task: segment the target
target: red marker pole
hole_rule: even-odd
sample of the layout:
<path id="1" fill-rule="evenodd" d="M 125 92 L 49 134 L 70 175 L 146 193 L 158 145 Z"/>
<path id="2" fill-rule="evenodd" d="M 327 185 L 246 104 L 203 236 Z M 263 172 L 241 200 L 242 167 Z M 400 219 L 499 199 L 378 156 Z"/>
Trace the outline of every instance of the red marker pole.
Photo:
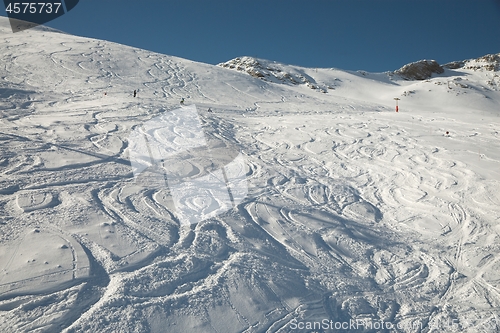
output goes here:
<path id="1" fill-rule="evenodd" d="M 400 99 L 398 98 L 394 98 L 395 101 L 396 99 L 396 112 L 398 112 L 399 111 L 398 102 Z"/>

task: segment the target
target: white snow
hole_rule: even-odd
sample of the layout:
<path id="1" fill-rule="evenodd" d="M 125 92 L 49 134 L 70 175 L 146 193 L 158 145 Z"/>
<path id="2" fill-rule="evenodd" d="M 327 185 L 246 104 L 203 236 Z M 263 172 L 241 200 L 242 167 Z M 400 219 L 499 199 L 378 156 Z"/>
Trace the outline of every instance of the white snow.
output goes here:
<path id="1" fill-rule="evenodd" d="M 303 68 L 259 60 L 270 80 L 255 77 L 242 70 L 204 64 L 108 42 L 63 34 L 39 27 L 13 34 L 6 18 L 0 18 L 0 332 L 328 332 L 355 319 L 373 325 L 373 332 L 500 332 L 500 140 L 500 77 L 490 58 L 472 60 L 424 81 L 408 81 L 394 74 Z M 194 186 L 204 177 L 222 179 L 221 169 L 232 180 L 244 176 L 239 166 L 245 165 L 246 182 L 227 182 L 233 203 L 188 225 L 181 223 L 180 202 L 194 209 L 214 204 L 204 191 L 172 186 L 159 171 L 168 170 L 189 178 Z M 164 164 L 156 171 L 145 158 L 147 151 L 135 149 L 137 134 L 149 131 L 165 144 L 160 150 L 208 147 L 187 152 L 178 165 Z M 181 119 L 180 99 L 197 108 L 203 136 L 186 132 L 173 120 L 167 128 L 151 128 L 154 119 Z M 357 331 L 370 331 L 369 326 L 358 326 Z M 384 331 L 379 323 L 395 325 Z M 399 97 L 399 112 L 395 112 L 395 98 Z"/>

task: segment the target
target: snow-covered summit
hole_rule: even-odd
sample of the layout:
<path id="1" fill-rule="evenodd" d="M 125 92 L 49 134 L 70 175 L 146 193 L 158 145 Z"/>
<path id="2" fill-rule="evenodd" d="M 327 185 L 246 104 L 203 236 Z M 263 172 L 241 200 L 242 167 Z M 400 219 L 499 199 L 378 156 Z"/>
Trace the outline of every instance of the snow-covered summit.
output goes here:
<path id="1" fill-rule="evenodd" d="M 431 78 L 435 74 L 443 74 L 446 68 L 454 70 L 458 69 L 473 70 L 473 71 L 482 70 L 493 72 L 496 72 L 500 70 L 500 54 L 489 54 L 478 58 L 452 62 L 442 65 L 441 65 L 434 60 L 422 60 L 408 64 L 393 72 L 393 73 L 398 75 L 407 80 L 423 80 Z"/>
<path id="2" fill-rule="evenodd" d="M 284 65 L 277 62 L 245 56 L 246 57 L 238 57 L 223 63 L 218 64 L 218 66 L 246 73 L 254 77 L 262 79 L 266 81 L 296 85 L 303 84 L 310 86 L 311 88 L 315 88 L 314 79 L 309 76 L 302 70 L 298 67 Z"/>
<path id="3" fill-rule="evenodd" d="M 460 68 L 464 69 L 479 70 L 483 69 L 487 71 L 497 72 L 500 71 L 500 53 L 496 54 L 490 54 L 483 56 L 479 58 L 460 61 L 451 62 L 443 66 L 450 69 L 460 69 Z"/>
<path id="4" fill-rule="evenodd" d="M 220 67 L 243 73 L 267 82 L 297 86 L 304 86 L 323 93 L 338 93 L 339 89 L 345 88 L 357 90 L 356 86 L 364 86 L 364 81 L 376 82 L 380 84 L 393 83 L 403 86 L 414 85 L 418 86 L 419 82 L 431 80 L 436 84 L 443 84 L 452 78 L 453 82 L 464 80 L 469 82 L 457 84 L 457 87 L 466 88 L 477 87 L 477 91 L 481 91 L 484 85 L 496 91 L 500 79 L 497 74 L 492 76 L 487 74 L 488 71 L 496 73 L 500 65 L 500 55 L 487 55 L 476 59 L 464 60 L 441 65 L 434 60 L 423 60 L 410 63 L 397 70 L 383 73 L 371 73 L 364 71 L 345 71 L 332 68 L 328 69 L 322 68 L 306 68 L 253 57 L 239 57 L 217 65 Z M 482 73 L 479 69 L 484 69 L 486 73 Z M 366 95 L 363 91 L 359 96 Z M 407 89 L 404 94 L 407 95 Z"/>

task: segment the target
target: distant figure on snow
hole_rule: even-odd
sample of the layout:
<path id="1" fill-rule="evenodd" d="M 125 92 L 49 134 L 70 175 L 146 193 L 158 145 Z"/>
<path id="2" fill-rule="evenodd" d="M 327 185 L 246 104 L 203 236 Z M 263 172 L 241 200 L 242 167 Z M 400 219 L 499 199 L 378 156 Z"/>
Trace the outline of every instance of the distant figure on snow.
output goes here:
<path id="1" fill-rule="evenodd" d="M 211 108 L 209 107 L 207 111 L 209 112 L 213 112 Z"/>
<path id="2" fill-rule="evenodd" d="M 134 89 L 133 96 L 134 97 L 136 97 L 137 93 L 136 89 L 135 91 Z"/>
<path id="3" fill-rule="evenodd" d="M 180 102 L 181 105 L 184 105 L 184 98 L 182 98 Z"/>

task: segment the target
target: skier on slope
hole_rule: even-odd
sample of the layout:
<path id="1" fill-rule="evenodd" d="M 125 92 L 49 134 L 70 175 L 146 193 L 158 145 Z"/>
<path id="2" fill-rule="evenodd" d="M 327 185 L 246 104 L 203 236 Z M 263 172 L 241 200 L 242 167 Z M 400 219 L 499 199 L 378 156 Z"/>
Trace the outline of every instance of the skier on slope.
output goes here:
<path id="1" fill-rule="evenodd" d="M 136 89 L 135 91 L 134 89 L 133 96 L 134 97 L 136 97 L 137 93 Z"/>
<path id="2" fill-rule="evenodd" d="M 182 98 L 180 104 L 183 105 L 184 105 L 184 98 Z"/>

